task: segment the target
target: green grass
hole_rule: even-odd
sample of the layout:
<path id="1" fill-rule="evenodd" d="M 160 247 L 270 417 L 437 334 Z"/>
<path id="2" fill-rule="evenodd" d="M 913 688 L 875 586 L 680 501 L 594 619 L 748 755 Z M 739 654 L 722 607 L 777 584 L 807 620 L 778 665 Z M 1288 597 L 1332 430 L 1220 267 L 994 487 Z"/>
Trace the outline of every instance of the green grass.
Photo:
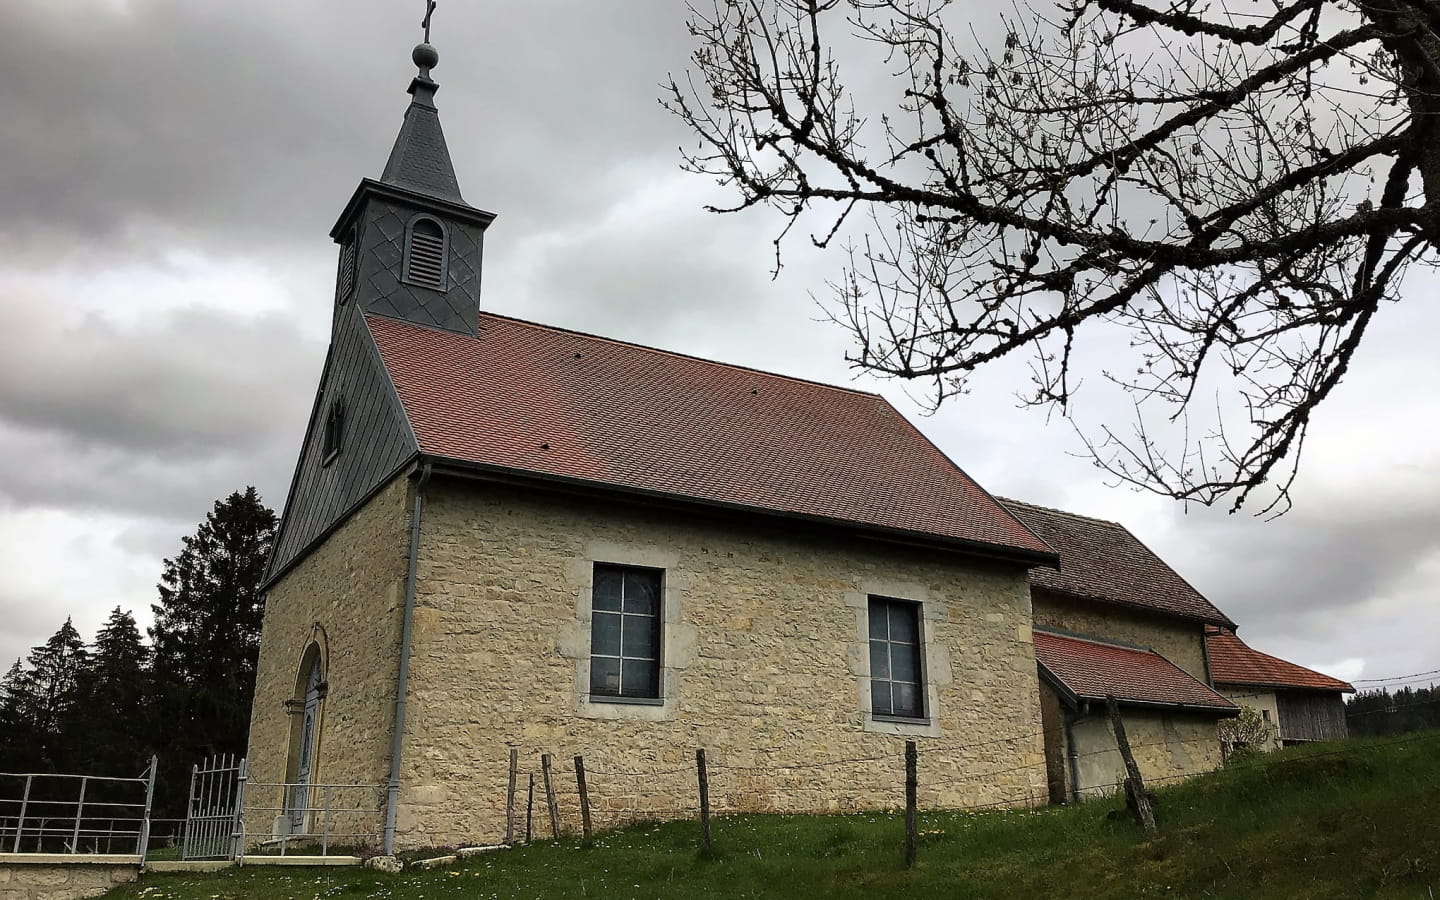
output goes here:
<path id="1" fill-rule="evenodd" d="M 901 863 L 903 825 L 900 815 L 804 816 L 738 816 L 714 821 L 714 854 L 697 853 L 698 826 L 692 822 L 639 826 L 598 836 L 592 848 L 567 839 L 489 854 L 441 869 L 384 876 L 364 870 L 235 869 L 214 875 L 151 875 L 108 896 L 152 900 L 214 900 L 218 898 L 497 898 L 604 897 L 1068 898 L 1203 897 L 1240 898 L 1409 898 L 1427 900 L 1440 895 L 1440 732 L 1291 749 L 1204 777 L 1156 790 L 1162 836 L 1146 843 L 1134 822 L 1115 812 L 1121 801 L 1101 800 L 1072 807 L 984 813 L 922 813 L 917 868 L 907 872 Z"/>

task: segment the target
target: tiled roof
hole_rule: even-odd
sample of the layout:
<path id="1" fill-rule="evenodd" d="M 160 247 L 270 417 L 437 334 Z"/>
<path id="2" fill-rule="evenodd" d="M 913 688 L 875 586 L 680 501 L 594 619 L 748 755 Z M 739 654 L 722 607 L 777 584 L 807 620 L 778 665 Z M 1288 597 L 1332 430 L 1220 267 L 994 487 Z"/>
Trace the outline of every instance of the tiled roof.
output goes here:
<path id="1" fill-rule="evenodd" d="M 1227 712 L 1235 710 L 1234 705 L 1216 692 L 1152 650 L 1120 645 L 1093 639 L 1038 630 L 1033 631 L 1036 657 L 1043 670 L 1075 698 L 1103 701 L 1107 694 L 1113 694 L 1118 702 L 1178 706 Z"/>
<path id="2" fill-rule="evenodd" d="M 366 319 L 424 454 L 470 463 L 718 504 L 903 532 L 1027 560 L 1053 562 L 1053 552 L 878 395 L 814 383 L 489 314 L 480 315 L 478 337 L 428 329 L 374 316 Z"/>
<path id="3" fill-rule="evenodd" d="M 1002 498 L 1002 502 L 1036 534 L 1060 554 L 1060 569 L 1036 569 L 1031 571 L 1031 585 L 1065 595 L 1143 608 L 1203 622 L 1233 626 L 1233 622 L 1122 525 Z"/>
<path id="4" fill-rule="evenodd" d="M 1217 684 L 1285 687 L 1347 692 L 1354 692 L 1353 685 L 1253 649 L 1232 632 L 1227 630 L 1207 629 L 1206 639 L 1212 677 Z"/>

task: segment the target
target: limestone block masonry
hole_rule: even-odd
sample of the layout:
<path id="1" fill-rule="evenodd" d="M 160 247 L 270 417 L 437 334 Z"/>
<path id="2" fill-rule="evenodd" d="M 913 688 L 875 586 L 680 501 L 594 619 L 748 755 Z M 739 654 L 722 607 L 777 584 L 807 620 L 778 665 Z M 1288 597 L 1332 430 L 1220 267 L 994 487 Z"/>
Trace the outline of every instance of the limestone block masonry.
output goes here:
<path id="1" fill-rule="evenodd" d="M 505 835 L 509 749 L 520 751 L 518 811 L 522 829 L 528 776 L 535 775 L 535 833 L 550 831 L 539 756 L 553 754 L 553 781 L 563 829 L 578 829 L 579 816 L 572 758 L 583 754 L 597 828 L 637 819 L 694 815 L 694 749 L 707 748 L 711 797 L 716 811 L 862 811 L 903 805 L 903 741 L 919 740 L 921 807 L 1044 802 L 1045 780 L 1028 583 L 1024 568 L 848 536 L 819 536 L 800 526 L 783 529 L 736 517 L 723 519 L 435 479 L 425 491 L 398 829 L 400 847 L 500 841 Z M 663 700 L 651 706 L 594 702 L 587 696 L 591 576 L 596 562 L 663 568 Z M 920 603 L 928 723 L 877 722 L 869 711 L 869 655 L 864 626 L 866 598 L 874 594 Z M 291 683 L 304 616 L 278 605 L 272 614 L 283 645 L 275 650 Z M 333 592 L 333 576 L 318 564 L 284 583 L 285 604 Z M 382 745 L 380 729 L 342 738 L 333 711 L 327 713 L 325 754 L 364 741 Z M 363 636 L 373 651 L 392 647 L 388 631 Z M 284 693 L 277 683 L 259 701 L 275 707 Z M 251 746 L 280 736 L 271 723 Z M 371 521 L 395 527 L 394 515 L 377 513 Z M 334 674 L 332 704 L 343 680 Z M 350 622 L 368 624 L 351 607 Z"/>
<path id="2" fill-rule="evenodd" d="M 1034 602 L 1034 625 L 1041 628 L 1055 628 L 1095 637 L 1149 647 L 1202 683 L 1210 684 L 1205 659 L 1203 626 L 1199 623 L 1160 614 L 1151 614 L 1110 604 L 1077 601 L 1037 590 Z"/>
<path id="3" fill-rule="evenodd" d="M 1162 786 L 1175 780 L 1214 770 L 1222 764 L 1221 748 L 1216 733 L 1216 721 L 1212 717 L 1181 713 L 1174 714 L 1122 709 L 1126 734 L 1138 767 L 1150 787 Z M 1083 717 L 1072 725 L 1081 795 L 1086 796 L 1113 792 L 1126 775 L 1110 721 L 1103 711 L 1099 714 Z"/>
<path id="4" fill-rule="evenodd" d="M 138 876 L 139 864 L 82 860 L 47 863 L 36 861 L 33 856 L 0 854 L 0 900 L 81 900 L 102 895 L 118 885 L 133 882 Z"/>
<path id="5" fill-rule="evenodd" d="M 270 589 L 267 595 L 248 755 L 250 765 L 247 808 L 282 806 L 278 789 L 265 787 L 292 779 L 299 738 L 294 705 L 300 686 L 302 660 L 312 646 L 319 649 L 326 689 L 318 720 L 312 783 L 383 785 L 388 779 L 408 554 L 411 507 L 410 481 L 398 476 Z M 344 823 L 378 834 L 382 795 L 376 791 L 376 816 L 362 823 L 351 819 Z M 252 834 L 269 830 L 263 812 L 247 813 L 247 828 Z M 357 798 L 353 791 L 345 796 L 347 803 Z"/>

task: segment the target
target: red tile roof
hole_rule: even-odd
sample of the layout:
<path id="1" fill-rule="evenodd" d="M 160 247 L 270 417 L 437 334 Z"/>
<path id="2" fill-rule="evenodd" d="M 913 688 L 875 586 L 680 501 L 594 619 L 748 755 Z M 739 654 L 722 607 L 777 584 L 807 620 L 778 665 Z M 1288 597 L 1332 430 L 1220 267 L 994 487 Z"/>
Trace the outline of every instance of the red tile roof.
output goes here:
<path id="1" fill-rule="evenodd" d="M 1034 631 L 1035 654 L 1043 672 L 1075 698 L 1103 701 L 1107 694 L 1113 694 L 1120 703 L 1178 706 L 1228 713 L 1237 709 L 1231 702 L 1152 650 L 1120 645 L 1093 639 L 1038 630 Z"/>
<path id="2" fill-rule="evenodd" d="M 424 453 L 453 460 L 721 504 L 904 532 L 1024 559 L 1053 562 L 1053 552 L 878 395 L 766 373 L 494 315 L 480 315 L 478 337 L 428 329 L 372 315 L 366 320 Z"/>
<path id="3" fill-rule="evenodd" d="M 1060 554 L 1060 569 L 1036 569 L 1031 572 L 1032 586 L 1067 596 L 1137 607 L 1201 622 L 1234 626 L 1233 622 L 1121 524 L 1001 498 L 1003 503 L 1035 533 Z"/>
<path id="4" fill-rule="evenodd" d="M 1227 684 L 1295 688 L 1347 692 L 1354 692 L 1354 687 L 1348 683 L 1253 649 L 1228 630 L 1206 629 L 1206 639 L 1212 677 L 1217 684 Z"/>

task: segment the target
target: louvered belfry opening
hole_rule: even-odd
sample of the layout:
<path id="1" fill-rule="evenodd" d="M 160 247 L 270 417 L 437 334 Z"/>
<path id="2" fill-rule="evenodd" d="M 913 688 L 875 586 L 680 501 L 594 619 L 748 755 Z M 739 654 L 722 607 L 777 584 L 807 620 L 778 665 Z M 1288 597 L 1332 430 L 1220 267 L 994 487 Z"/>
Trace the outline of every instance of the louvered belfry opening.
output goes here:
<path id="1" fill-rule="evenodd" d="M 337 301 L 343 305 L 349 298 L 353 292 L 356 279 L 356 264 L 357 266 L 355 237 L 353 230 L 342 247 L 341 251 L 339 276 L 337 280 Z"/>
<path id="2" fill-rule="evenodd" d="M 420 218 L 415 221 L 411 227 L 405 255 L 405 280 L 413 284 L 444 290 L 446 271 L 446 240 L 445 231 L 438 221 L 430 218 Z"/>

